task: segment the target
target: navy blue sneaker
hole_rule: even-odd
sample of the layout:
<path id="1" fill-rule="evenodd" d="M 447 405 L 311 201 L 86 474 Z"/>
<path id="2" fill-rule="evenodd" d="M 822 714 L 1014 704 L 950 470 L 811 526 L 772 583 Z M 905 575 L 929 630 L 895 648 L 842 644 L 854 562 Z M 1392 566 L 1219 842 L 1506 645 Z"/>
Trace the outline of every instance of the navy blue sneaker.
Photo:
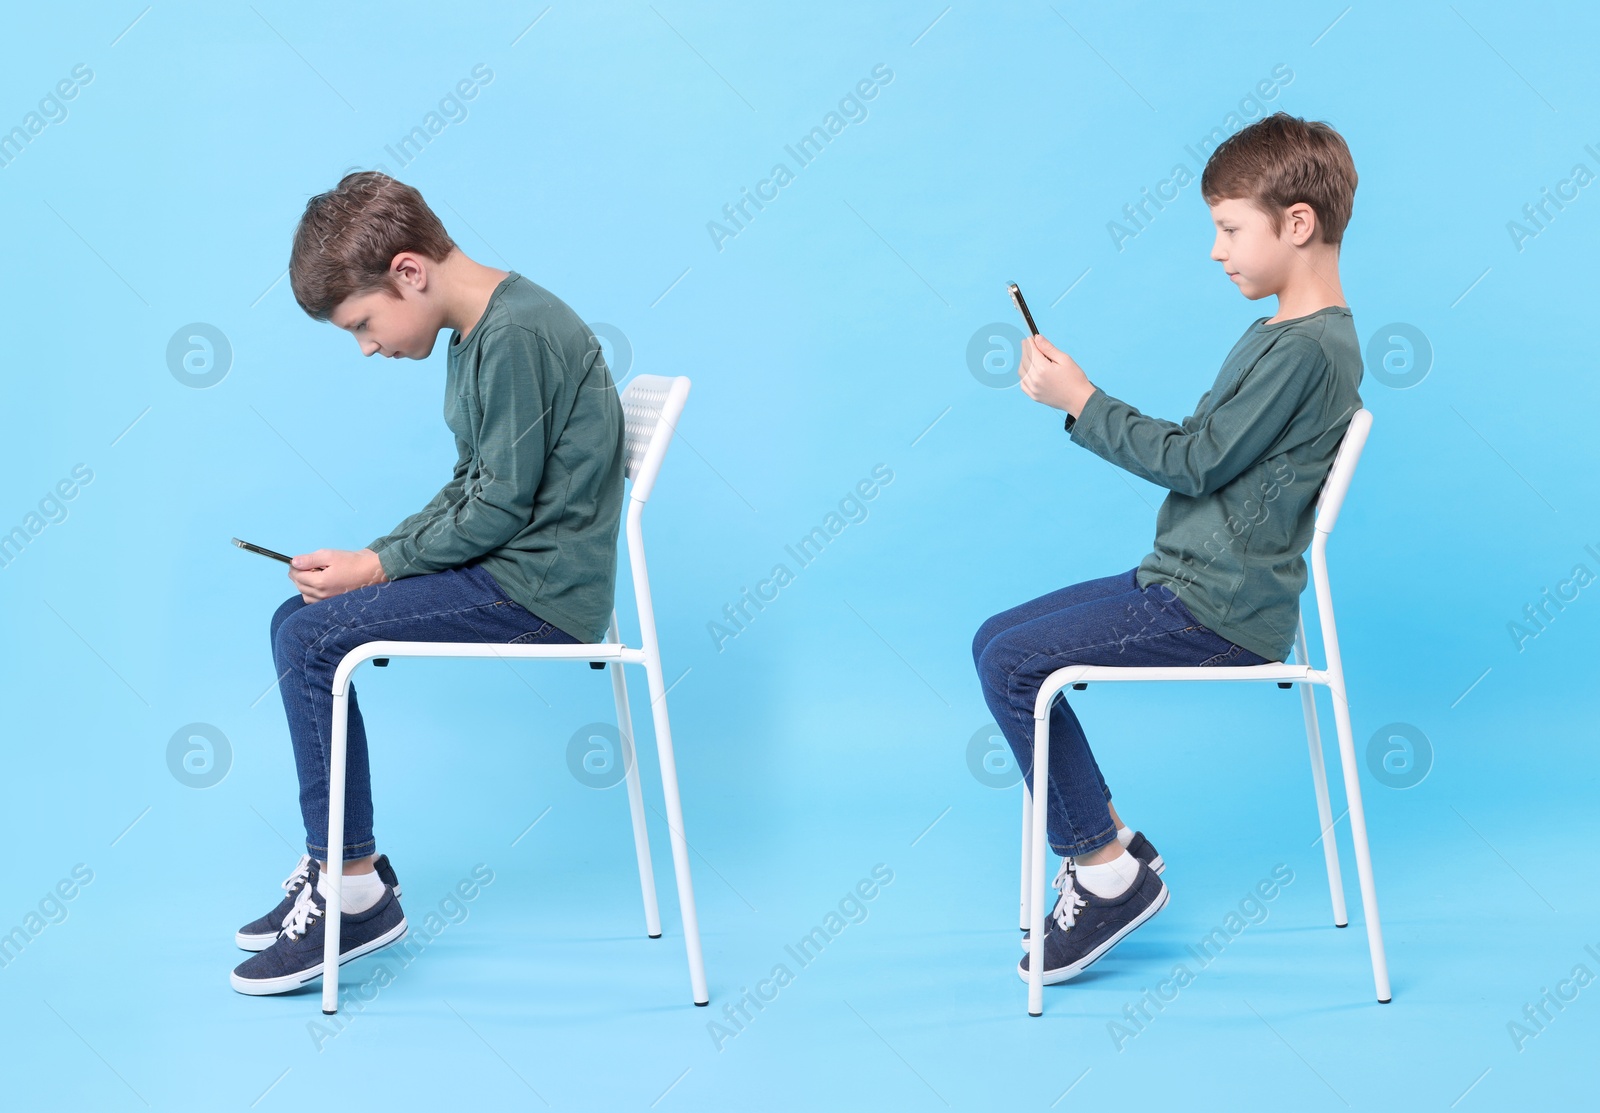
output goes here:
<path id="1" fill-rule="evenodd" d="M 1142 832 L 1134 832 L 1132 839 L 1125 849 L 1134 857 L 1148 866 L 1158 874 L 1164 872 L 1164 861 L 1161 856 Z M 1052 884 L 1052 888 L 1059 894 L 1063 893 L 1075 876 L 1075 860 L 1071 857 L 1067 857 L 1062 860 L 1062 864 Z M 1023 928 L 1021 935 L 1021 945 L 1024 950 L 1028 950 L 1030 934 L 1029 929 Z M 1058 894 L 1058 906 L 1060 898 Z"/>
<path id="2" fill-rule="evenodd" d="M 1053 984 L 1068 980 L 1089 967 L 1132 931 L 1152 917 L 1168 903 L 1169 891 L 1156 872 L 1141 861 L 1137 877 L 1126 892 L 1115 898 L 1104 898 L 1072 884 L 1067 887 L 1051 916 L 1046 921 L 1046 933 L 1042 947 L 1044 958 L 1043 983 Z M 1022 980 L 1028 981 L 1031 955 L 1024 955 L 1017 969 Z"/>
<path id="3" fill-rule="evenodd" d="M 249 995 L 270 995 L 294 990 L 320 977 L 324 969 L 325 900 L 313 885 L 304 886 L 279 936 L 272 945 L 242 962 L 229 977 L 234 990 Z M 359 913 L 346 913 L 341 918 L 339 965 L 402 939 L 407 933 L 407 922 L 392 888 L 385 886 L 383 894 L 371 908 Z"/>
<path id="4" fill-rule="evenodd" d="M 318 861 L 308 854 L 302 856 L 295 869 L 281 885 L 286 895 L 273 910 L 241 928 L 236 934 L 236 944 L 242 949 L 249 951 L 260 951 L 272 945 L 277 938 L 302 889 L 308 885 L 314 886 L 320 869 Z M 386 855 L 379 855 L 374 864 L 381 881 L 392 888 L 397 898 L 401 895 L 400 884 Z"/>

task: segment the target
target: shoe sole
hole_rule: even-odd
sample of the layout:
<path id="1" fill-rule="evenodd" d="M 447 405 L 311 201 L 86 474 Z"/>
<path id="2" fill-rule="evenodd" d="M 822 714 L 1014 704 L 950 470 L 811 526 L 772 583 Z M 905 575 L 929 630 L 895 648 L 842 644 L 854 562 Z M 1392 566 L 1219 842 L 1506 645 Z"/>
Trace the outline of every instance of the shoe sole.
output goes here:
<path id="1" fill-rule="evenodd" d="M 1158 853 L 1153 859 L 1145 864 L 1159 876 L 1164 870 L 1164 861 Z M 1029 951 L 1030 929 L 1023 927 L 1020 942 L 1023 951 Z M 269 940 L 267 945 L 271 945 Z"/>
<path id="2" fill-rule="evenodd" d="M 256 934 L 247 934 L 241 931 L 236 934 L 236 943 L 239 948 L 246 951 L 257 952 L 264 950 L 275 942 L 278 936 L 279 932 Z"/>
<path id="3" fill-rule="evenodd" d="M 277 939 L 279 932 L 251 934 L 240 931 L 236 933 L 236 944 L 240 949 L 251 952 L 258 952 L 272 945 Z M 393 886 L 395 899 L 399 899 L 402 893 L 398 886 Z"/>
<path id="4" fill-rule="evenodd" d="M 1049 985 L 1069 980 L 1086 970 L 1135 929 L 1151 918 L 1165 906 L 1171 892 L 1163 885 L 1160 895 L 1143 913 L 1085 957 L 1077 962 L 1054 970 L 1045 970 L 1042 984 Z M 1029 972 L 1019 963 L 1017 969 L 1023 982 L 1029 982 Z"/>
<path id="5" fill-rule="evenodd" d="M 269 979 L 243 979 L 235 972 L 230 974 L 230 983 L 237 992 L 249 995 L 271 995 L 286 992 L 303 986 L 321 977 L 325 963 L 320 962 L 304 971 Z M 403 917 L 396 926 L 375 939 L 341 955 L 338 965 L 342 966 L 356 959 L 399 940 L 408 933 L 407 921 Z"/>

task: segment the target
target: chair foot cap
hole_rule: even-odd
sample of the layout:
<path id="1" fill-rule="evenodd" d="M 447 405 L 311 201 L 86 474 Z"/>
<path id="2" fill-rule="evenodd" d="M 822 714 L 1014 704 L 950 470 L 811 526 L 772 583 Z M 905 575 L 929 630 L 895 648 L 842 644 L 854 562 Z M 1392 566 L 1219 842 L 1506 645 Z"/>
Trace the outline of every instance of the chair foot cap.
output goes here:
<path id="1" fill-rule="evenodd" d="M 1392 1002 L 1392 998 L 1379 998 L 1377 1002 L 1384 1004 L 1388 1004 Z"/>
<path id="2" fill-rule="evenodd" d="M 1034 1012 L 1030 1010 L 1028 1015 L 1031 1017 L 1042 1017 L 1042 1012 Z"/>
<path id="3" fill-rule="evenodd" d="M 704 1001 L 695 1001 L 694 1003 L 696 1007 L 707 1007 L 709 1004 L 709 1000 Z"/>
<path id="4" fill-rule="evenodd" d="M 1348 922 L 1335 922 L 1335 927 L 1342 929 L 1348 927 Z"/>
<path id="5" fill-rule="evenodd" d="M 337 1011 L 338 1010 L 322 1009 L 322 1013 L 329 1016 L 336 1015 Z"/>
<path id="6" fill-rule="evenodd" d="M 654 939 L 658 939 L 662 938 L 661 933 L 656 933 L 654 934 L 649 934 L 648 938 Z"/>

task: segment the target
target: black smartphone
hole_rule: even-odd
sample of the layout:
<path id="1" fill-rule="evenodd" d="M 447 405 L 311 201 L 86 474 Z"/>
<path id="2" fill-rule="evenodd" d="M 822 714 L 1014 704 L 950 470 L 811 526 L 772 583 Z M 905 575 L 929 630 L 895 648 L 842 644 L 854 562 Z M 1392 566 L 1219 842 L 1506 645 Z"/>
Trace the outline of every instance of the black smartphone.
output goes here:
<path id="1" fill-rule="evenodd" d="M 1008 287 L 1008 291 L 1014 303 L 1024 319 L 1032 335 L 1038 336 L 1039 332 L 1017 284 L 1011 283 Z"/>
<path id="2" fill-rule="evenodd" d="M 291 557 L 262 547 L 251 544 L 234 537 L 231 541 L 238 547 L 288 564 L 292 561 Z"/>

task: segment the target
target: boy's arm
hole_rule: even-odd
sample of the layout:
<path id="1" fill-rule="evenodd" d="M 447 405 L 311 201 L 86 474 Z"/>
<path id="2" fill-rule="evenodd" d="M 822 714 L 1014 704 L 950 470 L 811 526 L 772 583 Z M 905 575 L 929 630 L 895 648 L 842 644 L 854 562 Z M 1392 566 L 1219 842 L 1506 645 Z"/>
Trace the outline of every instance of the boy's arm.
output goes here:
<path id="1" fill-rule="evenodd" d="M 406 528 L 372 545 L 387 577 L 393 579 L 456 568 L 503 545 L 531 522 L 534 500 L 543 472 L 547 450 L 548 384 L 558 380 L 553 355 L 540 337 L 518 325 L 505 325 L 484 338 L 486 356 L 479 368 L 480 423 L 476 440 L 480 469 L 477 478 L 466 481 L 464 465 L 458 464 L 458 475 L 425 510 L 407 521 Z"/>
<path id="2" fill-rule="evenodd" d="M 452 479 L 419 511 L 407 517 L 387 534 L 368 544 L 367 548 L 378 554 L 395 539 L 409 534 L 439 514 L 444 508 L 459 499 L 470 464 L 470 453 L 465 446 L 460 446 L 458 459 Z"/>
<path id="3" fill-rule="evenodd" d="M 1235 394 L 1203 417 L 1206 398 L 1181 425 L 1149 416 L 1096 388 L 1086 401 L 1071 429 L 1071 439 L 1120 467 L 1180 494 L 1197 497 L 1217 490 L 1264 456 L 1326 373 L 1327 360 L 1319 344 L 1308 338 L 1289 335 L 1262 356 L 1242 379 Z"/>

